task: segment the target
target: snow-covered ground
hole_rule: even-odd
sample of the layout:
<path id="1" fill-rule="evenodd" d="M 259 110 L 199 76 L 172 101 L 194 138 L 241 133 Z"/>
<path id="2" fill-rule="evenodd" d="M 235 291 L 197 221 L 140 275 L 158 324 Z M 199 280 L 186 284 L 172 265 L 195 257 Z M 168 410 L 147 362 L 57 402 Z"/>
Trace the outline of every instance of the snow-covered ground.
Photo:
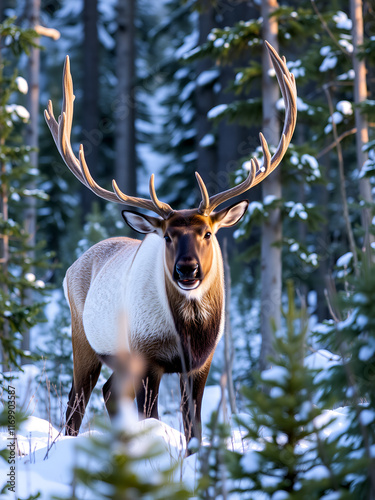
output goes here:
<path id="1" fill-rule="evenodd" d="M 97 467 L 97 457 L 79 451 L 90 446 L 90 437 L 95 436 L 106 440 L 106 434 L 110 431 L 103 431 L 98 418 L 84 421 L 83 432 L 76 438 L 63 435 L 63 428 L 39 416 L 49 414 L 44 399 L 39 396 L 43 392 L 42 381 L 43 377 L 38 368 L 32 365 L 26 365 L 23 372 L 11 382 L 17 395 L 17 405 L 25 410 L 29 416 L 17 433 L 18 457 L 16 464 L 16 493 L 9 491 L 2 498 L 6 499 L 27 498 L 40 492 L 42 499 L 50 499 L 55 495 L 70 498 L 72 490 L 73 467 L 83 467 L 91 471 Z M 176 480 L 182 478 L 187 487 L 193 491 L 197 477 L 196 454 L 185 459 L 186 443 L 183 433 L 181 415 L 179 411 L 179 386 L 177 377 L 166 377 L 161 386 L 159 408 L 161 415 L 161 422 L 154 419 L 138 421 L 133 406 L 127 410 L 120 427 L 125 425 L 128 430 L 130 425 L 135 435 L 141 434 L 136 438 L 137 448 L 143 449 L 151 444 L 160 446 L 164 452 L 155 459 L 137 465 L 142 468 L 142 473 L 156 474 L 158 470 L 179 462 L 176 472 Z M 220 386 L 208 386 L 205 391 L 202 410 L 203 432 L 203 443 L 207 443 L 207 431 L 206 424 L 210 421 L 211 412 L 219 407 L 221 396 Z M 234 449 L 243 450 L 242 433 L 238 426 L 234 424 L 233 434 L 230 446 Z M 5 485 L 11 466 L 0 458 L 0 489 Z M 9 441 L 8 429 L 3 427 L 0 431 L 0 450 L 6 448 Z M 103 419 L 109 422 L 103 403 Z M 90 498 L 84 492 L 80 492 L 80 498 Z M 61 415 L 65 411 L 62 404 Z"/>
<path id="2" fill-rule="evenodd" d="M 38 368 L 30 364 L 12 383 L 17 395 L 17 403 L 30 415 L 18 431 L 17 438 L 18 452 L 19 456 L 16 462 L 16 493 L 9 491 L 1 498 L 8 499 L 27 498 L 40 492 L 42 499 L 50 499 L 56 496 L 70 498 L 72 494 L 73 468 L 80 467 L 93 472 L 103 465 L 96 453 L 84 453 L 81 449 L 90 449 L 92 436 L 107 442 L 114 438 L 110 430 L 104 430 L 100 423 L 101 418 L 87 418 L 84 423 L 82 432 L 77 438 L 64 436 L 63 428 L 39 416 L 49 414 L 43 399 L 38 397 L 42 391 L 41 375 Z M 163 452 L 157 458 L 138 462 L 135 469 L 147 477 L 152 477 L 172 464 L 177 464 L 175 481 L 182 479 L 184 483 L 193 493 L 198 479 L 197 454 L 185 458 L 186 445 L 179 408 L 179 390 L 177 377 L 166 377 L 161 386 L 159 408 L 161 415 L 161 421 L 154 420 L 138 421 L 134 406 L 129 403 L 116 425 L 122 429 L 131 430 L 137 437 L 132 441 L 130 453 L 139 453 L 151 446 L 159 446 Z M 228 409 L 221 409 L 221 418 L 226 418 L 231 425 L 232 432 L 227 446 L 243 454 L 253 462 L 255 452 L 260 445 L 244 439 L 245 429 L 241 428 L 234 419 L 230 419 Z M 344 431 L 348 422 L 345 409 L 324 412 L 316 421 L 317 428 L 322 428 L 325 439 L 331 439 Z M 208 424 L 212 411 L 219 408 L 222 394 L 220 386 L 207 386 L 205 391 L 202 410 L 203 432 L 203 446 L 208 444 Z M 322 370 L 320 376 L 336 361 L 324 351 L 318 351 L 307 358 L 306 362 L 308 366 Z M 0 488 L 7 482 L 10 464 L 0 460 Z M 0 428 L 0 449 L 4 449 L 10 441 L 7 428 Z M 79 498 L 90 498 L 90 493 L 79 486 Z M 267 371 L 267 377 L 279 376 L 277 372 L 278 366 Z M 250 417 L 243 414 L 239 416 L 244 421 Z M 102 419 L 107 419 L 103 404 Z M 302 448 L 311 446 L 307 443 L 301 443 Z M 61 415 L 65 405 L 61 404 Z M 90 417 L 90 404 L 87 412 Z"/>

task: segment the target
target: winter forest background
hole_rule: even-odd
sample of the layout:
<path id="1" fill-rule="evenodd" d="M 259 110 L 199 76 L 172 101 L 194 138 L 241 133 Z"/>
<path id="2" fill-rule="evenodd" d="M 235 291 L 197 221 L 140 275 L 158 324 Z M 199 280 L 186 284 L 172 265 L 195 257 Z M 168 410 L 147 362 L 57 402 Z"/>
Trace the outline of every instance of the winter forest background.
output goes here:
<path id="1" fill-rule="evenodd" d="M 198 0 L 154 2 L 150 0 L 26 0 L 17 2 L 4 0 L 1 5 L 0 46 L 0 239 L 1 439 L 0 485 L 6 498 L 83 498 L 326 499 L 375 499 L 375 223 L 374 212 L 375 166 L 375 12 L 372 0 L 291 1 Z M 211 195 L 245 179 L 251 156 L 262 157 L 258 134 L 262 130 L 270 146 L 277 146 L 282 131 L 284 105 L 264 43 L 266 39 L 285 57 L 298 85 L 298 124 L 286 157 L 269 178 L 242 197 L 250 199 L 249 211 L 235 230 L 223 230 L 219 237 L 225 259 L 227 304 L 225 334 L 215 354 L 204 399 L 204 440 L 198 452 L 186 458 L 174 377 L 164 380 L 161 422 L 137 423 L 132 408 L 124 407 L 123 423 L 110 426 L 99 391 L 110 372 L 104 370 L 88 409 L 83 432 L 77 439 L 63 437 L 64 416 L 72 374 L 70 315 L 61 287 L 66 269 L 92 244 L 111 236 L 133 236 L 123 222 L 120 207 L 97 198 L 71 175 L 60 157 L 42 115 L 50 98 L 58 116 L 62 97 L 61 78 L 65 55 L 70 56 L 76 101 L 71 141 L 76 152 L 82 142 L 92 175 L 107 190 L 113 177 L 124 192 L 147 197 L 149 175 L 155 172 L 158 197 L 176 208 L 196 207 L 200 198 L 193 172 L 200 172 Z M 9 489 L 9 403 L 14 385 L 17 404 L 16 493 Z"/>

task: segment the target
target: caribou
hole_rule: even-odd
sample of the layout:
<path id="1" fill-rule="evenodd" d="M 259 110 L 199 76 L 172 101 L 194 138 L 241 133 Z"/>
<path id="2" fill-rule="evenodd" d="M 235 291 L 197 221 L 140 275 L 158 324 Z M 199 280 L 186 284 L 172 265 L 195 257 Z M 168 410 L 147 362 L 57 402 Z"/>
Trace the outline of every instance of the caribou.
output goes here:
<path id="1" fill-rule="evenodd" d="M 146 417 L 158 418 L 157 398 L 162 374 L 179 373 L 181 384 L 181 407 L 185 435 L 187 442 L 194 437 L 201 438 L 201 410 L 202 398 L 213 355 L 224 329 L 224 277 L 222 256 L 216 235 L 219 229 L 234 226 L 243 216 L 248 206 L 248 200 L 240 201 L 226 208 L 216 210 L 221 204 L 247 191 L 262 181 L 279 165 L 288 147 L 295 128 L 297 111 L 295 78 L 288 70 L 285 58 L 281 58 L 273 47 L 266 43 L 285 104 L 285 118 L 281 139 L 272 158 L 265 137 L 259 133 L 263 157 L 262 167 L 253 157 L 246 179 L 237 185 L 210 197 L 200 174 L 195 173 L 202 199 L 197 209 L 174 210 L 157 198 L 152 174 L 149 183 L 150 200 L 124 194 L 113 179 L 112 192 L 100 187 L 92 177 L 81 144 L 77 158 L 73 152 L 70 140 L 73 116 L 73 86 L 68 55 L 64 64 L 62 113 L 56 122 L 51 100 L 45 112 L 45 118 L 62 159 L 80 182 L 98 196 L 108 201 L 148 210 L 154 213 L 157 217 L 123 209 L 122 216 L 133 230 L 146 235 L 142 241 L 125 237 L 110 238 L 98 243 L 85 252 L 67 271 L 64 281 L 64 291 L 71 310 L 73 361 L 73 379 L 66 414 L 66 435 L 77 435 L 92 391 L 95 386 L 104 363 L 114 370 L 102 389 L 108 413 L 112 416 L 115 400 L 116 358 L 125 336 L 129 352 L 141 355 L 144 361 L 143 383 L 139 384 L 135 394 L 139 413 Z M 127 324 L 123 330 L 118 326 L 122 321 Z"/>

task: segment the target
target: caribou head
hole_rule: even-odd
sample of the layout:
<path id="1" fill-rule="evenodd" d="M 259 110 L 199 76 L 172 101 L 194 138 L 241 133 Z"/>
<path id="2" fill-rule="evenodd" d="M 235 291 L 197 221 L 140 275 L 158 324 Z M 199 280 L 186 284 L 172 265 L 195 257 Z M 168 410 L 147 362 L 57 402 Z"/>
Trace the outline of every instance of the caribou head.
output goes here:
<path id="1" fill-rule="evenodd" d="M 113 192 L 100 187 L 92 177 L 86 162 L 82 144 L 80 145 L 78 159 L 73 153 L 70 140 L 73 114 L 73 87 L 68 55 L 66 58 L 63 75 L 63 98 L 62 113 L 57 122 L 54 117 L 51 100 L 45 113 L 45 117 L 59 151 L 65 163 L 78 180 L 98 196 L 106 200 L 152 211 L 159 217 L 152 217 L 126 210 L 121 213 L 129 226 L 140 233 L 155 233 L 165 240 L 165 266 L 168 277 L 181 291 L 190 292 L 200 287 L 209 273 L 213 257 L 213 242 L 218 229 L 235 225 L 246 212 L 248 201 L 242 201 L 228 208 L 216 211 L 219 205 L 245 192 L 265 179 L 279 164 L 287 149 L 294 131 L 296 120 L 296 89 L 294 77 L 288 70 L 285 59 L 280 57 L 272 46 L 266 42 L 285 103 L 285 119 L 282 137 L 272 158 L 265 137 L 260 132 L 260 139 L 264 160 L 261 168 L 256 158 L 251 159 L 249 172 L 246 179 L 239 185 L 210 197 L 200 175 L 195 173 L 202 199 L 197 209 L 173 210 L 170 205 L 162 202 L 157 197 L 154 184 L 154 174 L 151 175 L 149 186 L 150 198 L 146 199 L 127 195 L 121 191 L 114 179 L 112 182 Z"/>

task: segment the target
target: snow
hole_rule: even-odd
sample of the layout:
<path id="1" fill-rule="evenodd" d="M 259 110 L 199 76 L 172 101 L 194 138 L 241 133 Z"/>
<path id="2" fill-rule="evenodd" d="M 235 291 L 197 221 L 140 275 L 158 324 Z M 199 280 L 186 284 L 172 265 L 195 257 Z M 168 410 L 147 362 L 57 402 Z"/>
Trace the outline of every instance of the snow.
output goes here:
<path id="1" fill-rule="evenodd" d="M 303 204 L 301 203 L 288 202 L 284 205 L 289 208 L 290 208 L 289 215 L 289 217 L 293 219 L 297 215 L 300 219 L 305 220 L 308 218 L 308 215 Z"/>
<path id="2" fill-rule="evenodd" d="M 212 134 L 205 134 L 207 135 L 203 136 L 199 143 L 199 146 L 203 148 L 208 147 L 209 147 L 215 144 L 215 136 Z"/>
<path id="3" fill-rule="evenodd" d="M 336 15 L 333 16 L 333 20 L 336 24 L 337 28 L 340 29 L 351 30 L 352 28 L 352 23 L 351 19 L 348 18 L 347 14 L 341 11 L 338 11 Z"/>
<path id="4" fill-rule="evenodd" d="M 228 106 L 227 104 L 221 104 L 214 107 L 210 110 L 208 111 L 207 115 L 208 119 L 213 119 L 225 112 Z"/>
<path id="5" fill-rule="evenodd" d="M 340 363 L 340 356 L 333 354 L 329 351 L 325 349 L 320 349 L 312 354 L 306 357 L 304 363 L 307 368 L 314 370 L 326 370 Z M 319 326 L 325 326 L 324 324 Z M 314 330 L 317 331 L 316 327 Z"/>
<path id="6" fill-rule="evenodd" d="M 275 201 L 278 199 L 275 195 L 268 195 L 263 199 L 263 203 L 265 206 L 270 205 Z"/>
<path id="7" fill-rule="evenodd" d="M 189 35 L 185 36 L 184 41 L 184 42 L 174 53 L 175 60 L 176 59 L 184 58 L 188 57 L 194 53 L 194 51 L 198 51 L 201 49 L 200 48 L 196 46 L 198 42 L 198 34 L 197 30 L 193 30 Z M 195 47 L 194 49 L 192 48 Z"/>
<path id="8" fill-rule="evenodd" d="M 290 498 L 288 492 L 281 490 L 279 490 L 273 494 L 271 498 L 271 500 L 286 500 Z"/>
<path id="9" fill-rule="evenodd" d="M 292 72 L 296 79 L 300 77 L 304 77 L 306 72 L 306 69 L 302 66 L 302 62 L 301 60 L 297 60 L 295 61 L 288 61 L 287 64 L 288 69 Z"/>
<path id="10" fill-rule="evenodd" d="M 352 103 L 346 100 L 342 100 L 337 103 L 336 108 L 338 111 L 344 115 L 351 115 L 353 114 L 353 110 Z"/>
<path id="11" fill-rule="evenodd" d="M 349 266 L 352 260 L 353 255 L 352 252 L 348 252 L 343 255 L 337 260 L 336 265 L 338 267 L 344 267 L 344 268 Z"/>
<path id="12" fill-rule="evenodd" d="M 184 87 L 180 94 L 179 99 L 182 102 L 186 102 L 184 101 L 188 100 L 195 90 L 196 86 L 195 82 L 191 81 Z"/>
<path id="13" fill-rule="evenodd" d="M 355 73 L 353 69 L 351 69 L 347 72 L 342 74 L 337 77 L 338 80 L 354 80 L 355 76 Z"/>
<path id="14" fill-rule="evenodd" d="M 332 122 L 333 120 L 333 123 L 338 124 L 342 122 L 343 120 L 343 116 L 340 112 L 336 111 L 331 115 L 333 116 L 329 117 L 329 122 Z"/>
<path id="15" fill-rule="evenodd" d="M 324 127 L 324 132 L 325 134 L 329 134 L 332 130 L 332 124 L 327 124 L 325 128 Z"/>
<path id="16" fill-rule="evenodd" d="M 246 473 L 251 474 L 257 472 L 259 469 L 259 458 L 260 458 L 259 454 L 252 450 L 250 450 L 242 456 L 241 461 L 241 465 L 243 469 Z"/>
<path id="17" fill-rule="evenodd" d="M 301 98 L 297 96 L 297 110 L 300 111 L 306 111 L 310 108 L 309 107 Z"/>
<path id="18" fill-rule="evenodd" d="M 375 414 L 374 410 L 363 409 L 360 414 L 359 417 L 362 424 L 362 425 L 367 426 L 371 424 L 375 419 Z"/>
<path id="19" fill-rule="evenodd" d="M 325 72 L 336 67 L 337 61 L 337 57 L 333 55 L 329 55 L 324 59 L 319 68 L 320 73 L 321 72 Z"/>
<path id="20" fill-rule="evenodd" d="M 339 331 L 346 330 L 344 329 L 348 328 L 352 327 L 353 324 L 355 324 L 357 317 L 357 309 L 353 309 L 355 310 L 351 311 L 346 319 L 342 321 L 339 321 L 336 326 Z"/>
<path id="21" fill-rule="evenodd" d="M 322 465 L 318 465 L 313 467 L 309 470 L 304 473 L 304 479 L 309 480 L 319 480 L 330 477 L 330 473 L 327 467 L 326 467 Z"/>
<path id="22" fill-rule="evenodd" d="M 27 94 L 28 92 L 28 84 L 26 80 L 23 77 L 19 76 L 17 78 L 16 76 L 15 82 L 17 86 L 19 92 L 23 94 Z"/>
<path id="23" fill-rule="evenodd" d="M 259 211 L 261 213 L 265 212 L 262 204 L 263 203 L 256 201 L 250 203 L 248 208 L 247 213 L 251 216 L 255 211 Z"/>
<path id="24" fill-rule="evenodd" d="M 320 50 L 320 55 L 321 55 L 325 57 L 326 56 L 330 53 L 331 49 L 331 47 L 329 46 L 323 46 Z"/>
<path id="25" fill-rule="evenodd" d="M 358 356 L 361 361 L 367 361 L 373 357 L 375 353 L 375 339 L 371 338 L 368 341 L 368 345 L 365 345 L 360 348 Z"/>
<path id="26" fill-rule="evenodd" d="M 197 84 L 198 87 L 202 87 L 211 84 L 219 77 L 220 73 L 217 69 L 213 69 L 215 70 L 207 70 L 200 73 L 196 80 Z"/>
<path id="27" fill-rule="evenodd" d="M 223 46 L 225 43 L 223 39 L 221 38 L 216 38 L 213 44 L 215 48 L 219 48 Z"/>
<path id="28" fill-rule="evenodd" d="M 269 369 L 265 370 L 261 373 L 261 379 L 265 381 L 269 381 L 276 382 L 281 384 L 285 382 L 285 381 L 288 377 L 289 374 L 286 368 L 281 366 L 274 366 Z"/>
<path id="29" fill-rule="evenodd" d="M 11 114 L 14 120 L 18 117 L 20 118 L 25 122 L 29 121 L 30 115 L 28 111 L 24 106 L 15 104 L 8 104 L 10 105 L 5 105 L 5 111 L 10 114 Z"/>
<path id="30" fill-rule="evenodd" d="M 121 410 L 118 418 L 109 429 L 96 430 L 92 425 L 89 432 L 83 432 L 76 438 L 63 436 L 61 430 L 47 420 L 30 415 L 22 425 L 17 435 L 20 454 L 17 464 L 17 497 L 24 498 L 41 492 L 40 500 L 49 500 L 54 496 L 72 498 L 72 489 L 73 467 L 80 467 L 93 472 L 100 472 L 105 466 L 110 450 L 116 451 L 119 446 L 111 429 L 134 433 L 134 437 L 130 442 L 127 451 L 134 457 L 140 456 L 155 446 L 162 452 L 157 457 L 141 461 L 134 466 L 134 472 L 144 477 L 153 478 L 157 481 L 160 472 L 177 463 L 177 468 L 171 477 L 176 481 L 181 479 L 192 493 L 199 478 L 197 454 L 184 458 L 186 446 L 177 405 L 168 407 L 169 412 L 162 415 L 162 421 L 151 419 L 139 421 L 132 402 L 126 400 L 121 406 Z M 264 449 L 261 441 L 253 441 L 245 437 L 246 431 L 244 424 L 251 425 L 251 415 L 243 413 L 236 415 L 236 419 L 228 420 L 231 427 L 231 437 L 228 441 L 227 447 L 243 455 L 240 460 L 244 473 L 251 474 L 259 472 L 262 465 L 260 452 Z M 334 411 L 326 410 L 314 420 L 314 425 L 321 432 L 322 438 L 331 441 L 341 436 L 346 430 L 350 422 L 346 408 L 339 408 Z M 206 386 L 202 410 L 203 432 L 203 446 L 207 445 L 209 433 L 207 426 L 212 410 L 218 409 L 222 395 L 220 386 Z M 283 366 L 275 366 L 263 372 L 262 379 L 279 382 L 288 378 L 288 371 Z M 282 477 L 276 469 L 275 474 L 269 474 L 265 471 L 259 478 L 263 488 L 277 487 Z M 315 465 L 303 474 L 304 480 L 327 478 L 327 468 L 322 465 Z M 366 425 L 374 422 L 375 412 L 363 407 L 360 420 Z M 102 454 L 97 453 L 91 442 L 92 437 L 110 448 Z M 81 484 L 77 484 L 77 498 L 90 498 L 90 492 Z M 328 351 L 321 351 L 318 358 L 314 352 L 315 359 L 320 363 L 319 367 L 327 367 L 325 355 L 332 356 Z M 16 393 L 23 388 L 26 397 L 24 374 L 19 374 L 19 379 L 15 381 Z M 5 461 L 0 460 L 0 477 L 6 476 L 9 466 Z M 308 452 L 312 443 L 301 441 L 298 445 L 302 453 Z M 301 418 L 311 412 L 313 406 L 308 401 L 301 411 Z M 271 498 L 278 500 L 286 499 L 285 492 L 278 490 Z M 7 428 L 0 430 L 0 442 L 5 445 L 7 438 Z M 273 387 L 271 397 L 282 397 L 282 389 Z M 285 435 L 279 434 L 276 440 L 282 447 L 285 441 Z M 28 365 L 25 370 L 28 375 L 33 375 L 33 365 Z M 267 429 L 263 429 L 262 434 L 266 440 L 271 438 Z M 196 439 L 189 444 L 193 450 L 199 445 Z M 9 493 L 1 498 L 13 500 L 13 496 Z M 224 418 L 223 412 L 220 412 L 220 421 Z M 229 496 L 233 500 L 241 497 Z M 29 413 L 35 411 L 29 406 Z M 178 378 L 174 379 L 178 386 Z"/>
<path id="31" fill-rule="evenodd" d="M 348 40 L 344 39 L 340 39 L 339 42 L 339 43 L 349 54 L 353 53 L 354 48 L 353 46 Z"/>

